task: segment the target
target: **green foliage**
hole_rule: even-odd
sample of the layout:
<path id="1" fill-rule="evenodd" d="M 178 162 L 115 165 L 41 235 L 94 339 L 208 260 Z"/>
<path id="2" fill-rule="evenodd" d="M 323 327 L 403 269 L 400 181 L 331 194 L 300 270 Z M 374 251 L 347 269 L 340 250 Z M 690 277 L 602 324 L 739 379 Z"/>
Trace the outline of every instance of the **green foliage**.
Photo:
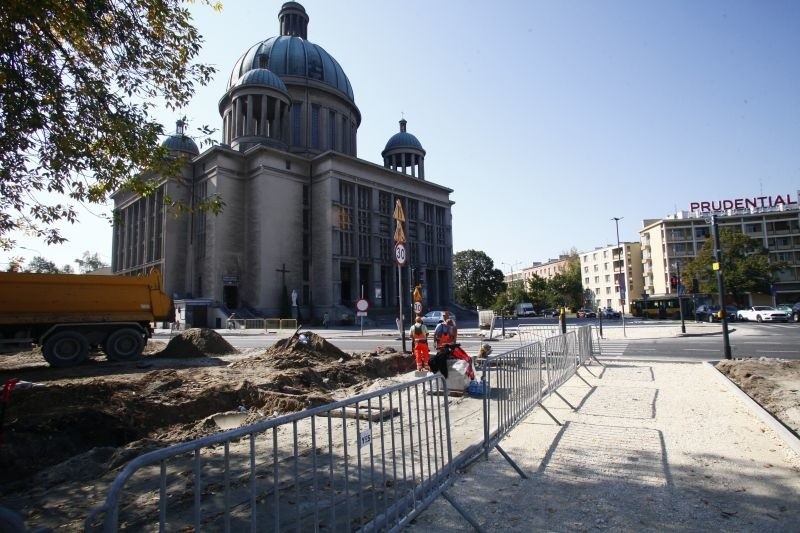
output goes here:
<path id="1" fill-rule="evenodd" d="M 530 301 L 538 311 L 549 307 L 553 307 L 557 305 L 557 303 L 551 300 L 552 293 L 548 288 L 548 280 L 542 277 L 537 274 L 533 274 L 527 281 L 527 293 Z"/>
<path id="2" fill-rule="evenodd" d="M 85 273 L 90 272 L 109 266 L 109 265 L 102 261 L 97 253 L 91 254 L 87 251 L 84 251 L 81 259 L 76 259 L 74 262 L 78 264 L 80 273 Z"/>
<path id="3" fill-rule="evenodd" d="M 36 256 L 31 259 L 29 266 L 23 269 L 24 272 L 37 273 L 47 273 L 51 274 L 66 273 L 72 273 L 72 268 L 68 265 L 66 265 L 62 268 L 57 267 L 55 263 L 40 256 Z"/>
<path id="4" fill-rule="evenodd" d="M 483 251 L 467 250 L 454 254 L 453 260 L 453 270 L 456 302 L 466 307 L 474 308 L 478 306 L 485 308 L 492 306 L 496 299 L 498 294 L 505 291 L 506 287 L 503 280 L 504 276 L 501 270 L 494 268 L 494 263 Z"/>
<path id="5" fill-rule="evenodd" d="M 164 129 L 150 117 L 157 104 L 174 111 L 188 104 L 198 84 L 207 85 L 215 72 L 215 67 L 194 63 L 203 41 L 181 0 L 51 1 L 6 0 L 0 6 L 0 155 L 0 248 L 10 249 L 14 243 L 9 234 L 21 229 L 52 244 L 65 241 L 56 226 L 59 221 L 77 222 L 76 203 L 103 204 L 114 190 L 125 189 L 144 195 L 153 187 L 147 182 L 152 173 L 172 179 L 178 176 L 179 164 L 159 143 Z M 205 0 L 215 10 L 222 9 L 218 1 Z"/>
<path id="6" fill-rule="evenodd" d="M 756 293 L 769 294 L 778 273 L 788 268 L 789 264 L 784 261 L 770 262 L 768 252 L 759 241 L 739 232 L 722 227 L 719 234 L 722 251 L 721 269 L 725 284 L 726 292 L 732 296 L 734 301 L 738 303 L 744 302 L 746 293 Z M 684 266 L 681 276 L 684 285 L 691 286 L 691 279 L 695 278 L 699 280 L 699 289 L 701 293 L 717 293 L 716 273 L 712 266 L 715 261 L 714 254 L 714 238 L 709 236 L 693 260 Z"/>
<path id="7" fill-rule="evenodd" d="M 547 281 L 547 291 L 551 304 L 557 307 L 565 306 L 575 309 L 579 308 L 583 306 L 583 290 L 580 272 L 580 264 L 578 254 L 575 252 L 570 254 L 567 260 L 567 266 L 563 271 L 559 272 Z"/>

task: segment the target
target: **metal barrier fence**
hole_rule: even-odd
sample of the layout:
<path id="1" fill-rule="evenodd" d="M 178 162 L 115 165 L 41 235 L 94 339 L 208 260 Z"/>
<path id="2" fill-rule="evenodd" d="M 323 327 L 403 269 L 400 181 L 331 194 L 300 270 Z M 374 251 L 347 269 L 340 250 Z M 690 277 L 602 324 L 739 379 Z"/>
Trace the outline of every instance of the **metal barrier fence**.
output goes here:
<path id="1" fill-rule="evenodd" d="M 599 330 L 591 325 L 573 325 L 567 324 L 567 332 L 575 332 L 579 335 L 581 345 L 588 348 L 580 351 L 578 365 L 585 365 L 589 358 L 593 358 L 597 363 L 597 356 L 601 355 L 601 348 Z M 546 340 L 562 334 L 560 324 L 549 324 L 545 325 L 523 325 L 518 327 L 517 333 L 519 337 L 520 344 L 523 345 L 533 342 L 546 342 Z"/>
<path id="2" fill-rule="evenodd" d="M 299 326 L 297 319 L 265 319 L 261 318 L 253 319 L 243 319 L 238 318 L 234 319 L 227 319 L 226 326 L 228 330 L 250 330 L 254 329 L 263 330 L 295 330 Z"/>
<path id="3" fill-rule="evenodd" d="M 438 374 L 344 400 L 147 453 L 131 461 L 113 482 L 104 504 L 90 513 L 85 522 L 86 531 L 148 530 L 173 531 L 186 529 L 227 531 L 320 531 L 375 531 L 402 527 L 442 493 L 471 524 L 477 523 L 445 494 L 445 490 L 452 481 L 453 466 L 448 405 L 445 380 Z"/>
<path id="4" fill-rule="evenodd" d="M 566 401 L 556 390 L 578 372 L 579 361 L 587 359 L 591 351 L 592 336 L 590 326 L 581 326 L 565 334 L 546 338 L 542 341 L 528 343 L 503 354 L 491 355 L 484 360 L 481 366 L 481 389 L 483 396 L 482 416 L 484 427 L 484 437 L 481 445 L 467 448 L 473 450 L 479 449 L 486 457 L 492 448 L 497 449 L 522 478 L 527 478 L 525 474 L 499 445 L 500 441 L 527 415 L 538 406 L 556 422 L 561 424 L 541 402 L 553 393 Z M 465 457 L 458 456 L 455 460 L 458 466 L 475 460 L 479 455 L 474 453 Z M 540 335 L 546 328 L 539 327 L 535 331 Z"/>
<path id="5" fill-rule="evenodd" d="M 557 389 L 572 377 L 577 370 L 578 352 L 577 332 L 573 331 L 563 335 L 549 338 L 545 340 L 544 345 L 545 356 L 547 372 L 547 391 L 551 392 Z"/>
<path id="6" fill-rule="evenodd" d="M 557 424 L 561 423 L 540 403 L 552 393 L 567 401 L 555 390 L 577 373 L 577 367 L 593 355 L 591 326 L 581 326 L 568 333 L 532 342 L 502 354 L 490 355 L 479 362 L 480 382 L 473 393 L 481 398 L 481 404 L 462 402 L 455 406 L 459 417 L 476 419 L 475 435 L 484 435 L 472 444 L 458 443 L 463 452 L 452 458 L 451 410 L 444 378 L 437 374 L 351 398 L 145 454 L 130 462 L 113 483 L 104 504 L 86 518 L 87 531 L 128 529 L 193 530 L 342 531 L 382 531 L 403 528 L 441 494 L 479 532 L 479 524 L 446 493 L 457 469 L 497 449 L 523 478 L 528 477 L 498 444 L 538 404 Z M 142 507 L 152 508 L 152 521 L 143 521 Z"/>

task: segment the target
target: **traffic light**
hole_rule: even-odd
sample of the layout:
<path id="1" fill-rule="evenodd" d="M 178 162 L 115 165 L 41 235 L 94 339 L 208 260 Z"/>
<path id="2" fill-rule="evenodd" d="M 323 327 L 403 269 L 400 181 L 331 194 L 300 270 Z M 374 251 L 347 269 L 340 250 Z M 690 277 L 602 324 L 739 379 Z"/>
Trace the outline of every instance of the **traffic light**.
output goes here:
<path id="1" fill-rule="evenodd" d="M 692 280 L 691 293 L 695 294 L 699 293 L 699 281 L 697 278 L 693 278 Z"/>
<path id="2" fill-rule="evenodd" d="M 670 287 L 672 292 L 678 291 L 677 290 L 678 284 L 678 280 L 676 276 L 671 276 L 670 279 Z"/>

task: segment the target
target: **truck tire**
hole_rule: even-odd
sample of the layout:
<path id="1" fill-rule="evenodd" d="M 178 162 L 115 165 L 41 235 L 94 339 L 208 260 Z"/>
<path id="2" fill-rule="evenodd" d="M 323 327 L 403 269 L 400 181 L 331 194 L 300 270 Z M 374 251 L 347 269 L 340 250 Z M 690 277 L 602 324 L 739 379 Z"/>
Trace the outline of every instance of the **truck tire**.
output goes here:
<path id="1" fill-rule="evenodd" d="M 88 341 L 85 336 L 80 333 L 73 331 L 62 331 L 49 336 L 42 347 L 43 356 L 52 367 L 65 367 L 77 365 L 81 363 L 88 357 L 89 349 Z"/>
<path id="2" fill-rule="evenodd" d="M 109 360 L 116 361 L 129 361 L 138 359 L 142 354 L 144 346 L 144 338 L 141 332 L 131 328 L 123 328 L 115 331 L 109 335 L 104 344 L 104 350 Z"/>

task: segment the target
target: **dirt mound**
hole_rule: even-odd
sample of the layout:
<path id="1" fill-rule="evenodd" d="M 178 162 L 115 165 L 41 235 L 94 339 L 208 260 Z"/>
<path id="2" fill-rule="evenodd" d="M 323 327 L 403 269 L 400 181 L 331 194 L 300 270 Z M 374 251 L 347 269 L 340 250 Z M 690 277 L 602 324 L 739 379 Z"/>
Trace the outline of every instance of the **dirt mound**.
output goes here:
<path id="1" fill-rule="evenodd" d="M 800 436 L 800 402 L 798 402 L 798 383 L 800 383 L 800 360 L 790 360 L 763 358 L 747 358 L 744 359 L 723 360 L 717 363 L 716 368 L 725 375 L 747 394 L 796 434 Z"/>
<path id="2" fill-rule="evenodd" d="M 184 331 L 175 337 L 171 339 L 167 345 L 162 351 L 152 354 L 151 357 L 162 358 L 185 358 L 206 357 L 209 355 L 223 355 L 237 353 L 239 352 L 213 329 L 197 328 L 193 328 Z"/>
<path id="3" fill-rule="evenodd" d="M 279 341 L 262 353 L 227 364 L 224 355 L 238 352 L 213 330 L 190 329 L 173 338 L 164 349 L 146 357 L 161 358 L 157 365 L 136 363 L 123 365 L 96 364 L 64 369 L 40 368 L 35 379 L 44 383 L 40 387 L 15 390 L 8 405 L 0 452 L 0 487 L 19 480 L 23 484 L 35 478 L 40 487 L 74 477 L 77 470 L 91 478 L 108 468 L 116 468 L 121 461 L 109 459 L 108 450 L 125 451 L 124 457 L 129 458 L 149 449 L 204 436 L 220 430 L 207 419 L 217 413 L 245 410 L 252 415 L 248 423 L 279 414 L 285 414 L 332 402 L 336 391 L 343 388 L 366 388 L 374 379 L 392 376 L 412 370 L 414 358 L 390 348 L 354 354 L 346 353 L 316 334 L 309 332 Z M 211 357 L 216 356 L 219 364 L 185 366 L 186 361 L 169 362 L 167 358 Z M 88 462 L 84 471 L 80 468 L 81 461 Z"/>
<path id="4" fill-rule="evenodd" d="M 297 334 L 292 337 L 279 340 L 264 352 L 264 354 L 233 363 L 231 368 L 249 368 L 266 367 L 279 369 L 300 368 L 308 368 L 324 364 L 347 361 L 352 357 L 329 342 L 324 338 L 310 331 Z"/>

